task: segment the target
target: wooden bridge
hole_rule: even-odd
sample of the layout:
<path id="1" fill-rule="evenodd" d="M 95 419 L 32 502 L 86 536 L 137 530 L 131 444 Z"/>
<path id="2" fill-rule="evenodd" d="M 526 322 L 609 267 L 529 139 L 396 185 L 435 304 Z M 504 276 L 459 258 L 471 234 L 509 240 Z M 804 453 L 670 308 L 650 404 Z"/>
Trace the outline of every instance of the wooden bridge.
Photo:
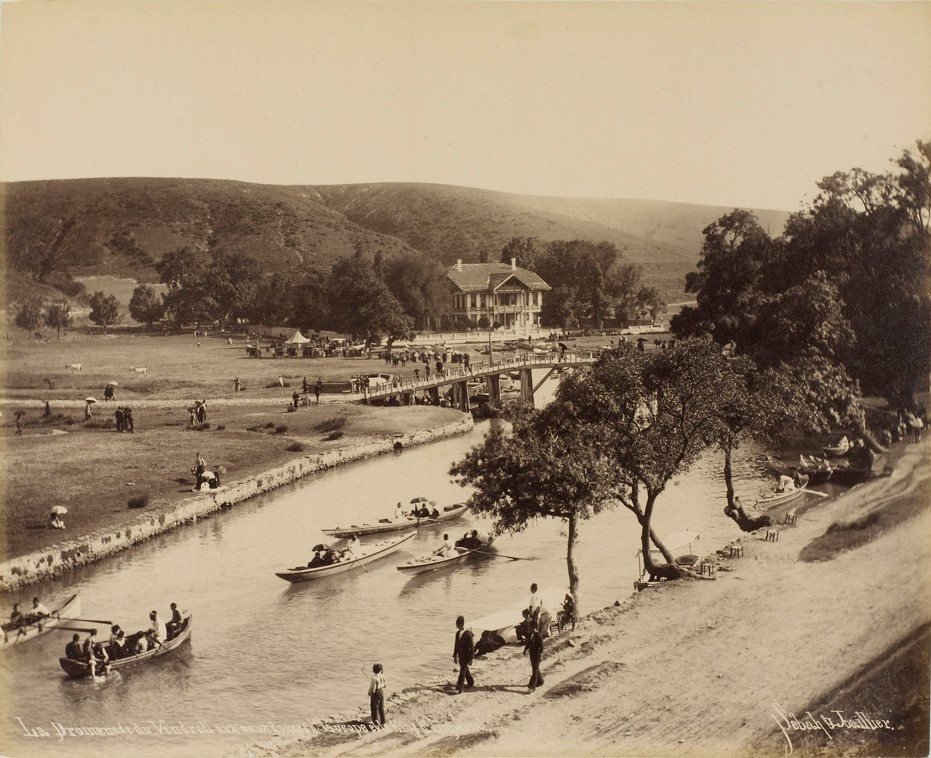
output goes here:
<path id="1" fill-rule="evenodd" d="M 484 379 L 487 388 L 490 406 L 496 408 L 501 404 L 500 378 L 502 374 L 518 373 L 520 384 L 520 400 L 532 406 L 534 394 L 553 373 L 568 368 L 590 365 L 596 360 L 596 353 L 567 352 L 563 354 L 534 355 L 529 353 L 487 362 L 474 363 L 467 367 L 463 364 L 448 364 L 440 374 L 418 379 L 395 379 L 382 385 L 367 388 L 356 398 L 357 402 L 369 402 L 396 398 L 401 405 L 412 405 L 420 392 L 429 397 L 432 403 L 439 405 L 442 386 L 452 386 L 452 405 L 465 412 L 470 411 L 469 383 Z M 534 385 L 531 373 L 533 369 L 548 369 L 546 375 Z"/>

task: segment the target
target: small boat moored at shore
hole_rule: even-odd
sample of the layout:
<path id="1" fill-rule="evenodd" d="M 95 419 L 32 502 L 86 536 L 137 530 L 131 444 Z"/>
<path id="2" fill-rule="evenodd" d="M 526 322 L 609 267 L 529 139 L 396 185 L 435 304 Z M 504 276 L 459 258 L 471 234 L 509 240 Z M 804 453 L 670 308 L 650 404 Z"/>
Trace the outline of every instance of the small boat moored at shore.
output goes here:
<path id="1" fill-rule="evenodd" d="M 298 567 L 279 572 L 275 572 L 278 577 L 292 583 L 308 581 L 360 568 L 366 564 L 395 552 L 404 544 L 415 536 L 416 532 L 412 531 L 400 537 L 363 545 L 355 552 L 355 557 L 347 560 L 325 565 Z M 338 542 L 328 546 L 335 551 L 341 545 L 345 546 L 344 542 Z"/>
<path id="2" fill-rule="evenodd" d="M 320 530 L 328 536 L 340 538 L 347 538 L 353 535 L 361 536 L 433 526 L 437 524 L 453 520 L 463 515 L 468 509 L 468 505 L 462 503 L 444 507 L 437 517 L 417 517 L 406 515 L 398 519 L 384 519 L 375 523 L 367 523 L 324 529 Z"/>
<path id="3" fill-rule="evenodd" d="M 781 491 L 777 490 L 773 493 L 758 499 L 755 505 L 764 509 L 768 509 L 794 500 L 806 494 L 809 481 L 807 475 L 799 474 L 797 478 L 798 484 L 785 484 Z"/>
<path id="4" fill-rule="evenodd" d="M 169 654 L 190 638 L 192 631 L 192 614 L 187 614 L 182 620 L 180 628 L 175 636 L 162 643 L 156 643 L 153 648 L 145 652 L 123 658 L 111 660 L 107 666 L 107 673 L 121 670 Z M 81 678 L 93 676 L 91 664 L 85 661 L 79 661 L 68 658 L 60 658 L 59 662 L 61 667 L 70 678 Z"/>
<path id="5" fill-rule="evenodd" d="M 457 546 L 454 554 L 448 556 L 438 555 L 434 553 L 414 559 L 396 567 L 400 573 L 410 575 L 418 575 L 463 561 L 473 554 L 480 554 L 493 543 L 494 537 L 484 541 L 477 547 L 470 549 Z"/>
<path id="6" fill-rule="evenodd" d="M 52 611 L 50 615 L 36 621 L 15 626 L 8 624 L 2 624 L 2 647 L 10 647 L 32 639 L 40 635 L 66 624 L 81 613 L 80 597 L 77 593 L 68 598 L 59 608 Z"/>

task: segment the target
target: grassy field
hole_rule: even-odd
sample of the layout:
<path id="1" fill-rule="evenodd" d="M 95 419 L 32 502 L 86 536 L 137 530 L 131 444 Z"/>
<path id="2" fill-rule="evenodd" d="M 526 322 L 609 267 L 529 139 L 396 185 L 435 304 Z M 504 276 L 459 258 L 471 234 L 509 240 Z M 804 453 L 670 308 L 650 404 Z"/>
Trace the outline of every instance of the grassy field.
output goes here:
<path id="1" fill-rule="evenodd" d="M 210 469 L 224 466 L 226 480 L 241 478 L 274 467 L 297 455 L 314 453 L 369 439 L 437 426 L 457 418 L 457 411 L 426 406 L 380 408 L 340 403 L 323 403 L 286 411 L 292 394 L 306 375 L 308 382 L 347 381 L 351 375 L 386 371 L 385 362 L 377 358 L 257 359 L 246 357 L 244 336 L 219 334 L 195 339 L 192 334 L 160 336 L 117 331 L 109 336 L 73 333 L 60 340 L 6 339 L 3 344 L 6 353 L 0 395 L 9 399 L 33 401 L 23 418 L 23 435 L 16 434 L 13 410 L 5 407 L 0 424 L 0 443 L 3 447 L 3 478 L 0 487 L 5 522 L 3 556 L 13 556 L 40 549 L 62 539 L 133 519 L 138 512 L 128 507 L 129 498 L 148 498 L 148 509 L 167 508 L 190 493 L 193 482 L 191 470 L 196 452 L 202 452 Z M 114 412 L 119 403 L 134 406 L 135 433 L 115 433 Z M 192 427 L 187 409 L 196 398 L 208 400 L 208 424 Z M 46 528 L 51 505 L 67 504 L 66 532 Z M 89 395 L 97 397 L 93 418 L 85 422 L 81 406 L 55 406 L 63 400 L 78 401 Z M 581 338 L 570 343 L 582 350 L 608 343 L 608 338 Z M 103 386 L 110 381 L 118 382 L 114 403 L 103 402 Z M 40 412 L 42 400 L 49 400 L 53 412 L 47 419 Z M 238 404 L 225 406 L 216 400 L 236 397 Z M 131 366 L 148 368 L 147 377 L 129 370 Z M 236 395 L 232 381 L 238 376 L 243 391 Z M 157 401 L 157 408 L 137 404 L 140 400 Z M 80 372 L 66 369 L 69 363 L 82 363 Z M 412 377 L 411 365 L 399 373 Z M 473 351 L 475 362 L 485 358 Z"/>

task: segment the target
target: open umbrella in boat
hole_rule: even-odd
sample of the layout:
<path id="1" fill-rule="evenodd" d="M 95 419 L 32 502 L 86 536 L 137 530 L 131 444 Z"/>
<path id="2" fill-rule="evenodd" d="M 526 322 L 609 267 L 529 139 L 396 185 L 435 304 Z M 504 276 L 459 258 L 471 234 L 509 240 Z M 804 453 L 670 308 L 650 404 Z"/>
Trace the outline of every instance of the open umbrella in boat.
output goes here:
<path id="1" fill-rule="evenodd" d="M 97 402 L 96 398 L 92 397 L 88 397 L 84 399 L 86 403 L 95 403 Z"/>
<path id="2" fill-rule="evenodd" d="M 67 508 L 60 505 L 56 505 L 51 508 L 51 514 L 59 515 L 63 515 L 68 513 Z"/>
<path id="3" fill-rule="evenodd" d="M 430 502 L 427 498 L 423 497 L 415 497 L 410 501 L 412 505 L 413 504 L 422 503 L 426 503 Z"/>

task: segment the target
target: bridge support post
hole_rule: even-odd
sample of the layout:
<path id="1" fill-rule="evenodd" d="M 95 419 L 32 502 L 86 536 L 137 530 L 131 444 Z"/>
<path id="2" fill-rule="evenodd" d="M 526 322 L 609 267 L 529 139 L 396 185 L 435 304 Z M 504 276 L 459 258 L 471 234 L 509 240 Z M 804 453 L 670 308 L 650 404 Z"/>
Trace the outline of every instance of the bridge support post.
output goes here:
<path id="1" fill-rule="evenodd" d="M 531 407 L 534 407 L 534 391 L 531 368 L 522 368 L 519 372 L 521 388 L 521 401 Z"/>
<path id="2" fill-rule="evenodd" d="M 455 406 L 460 410 L 467 413 L 470 411 L 470 403 L 468 391 L 468 386 L 466 381 L 462 381 L 453 383 L 453 397 Z"/>
<path id="3" fill-rule="evenodd" d="M 501 408 L 500 379 L 500 375 L 496 374 L 485 377 L 486 379 L 487 389 L 489 398 L 488 403 L 491 408 Z"/>

